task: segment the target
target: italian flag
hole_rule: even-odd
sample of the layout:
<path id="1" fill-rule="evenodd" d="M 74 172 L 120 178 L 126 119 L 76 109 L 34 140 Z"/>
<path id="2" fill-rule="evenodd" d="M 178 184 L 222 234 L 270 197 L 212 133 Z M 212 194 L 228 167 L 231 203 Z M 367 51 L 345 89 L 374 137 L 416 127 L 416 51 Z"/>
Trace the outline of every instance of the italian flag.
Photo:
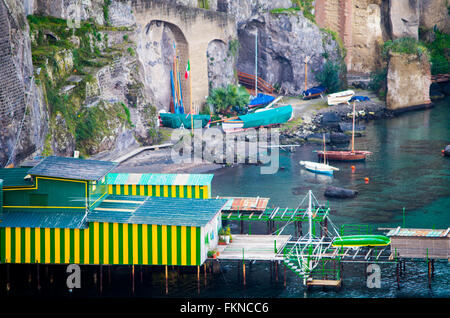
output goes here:
<path id="1" fill-rule="evenodd" d="M 188 79 L 190 72 L 190 64 L 189 59 L 186 67 L 185 78 L 186 79 Z"/>

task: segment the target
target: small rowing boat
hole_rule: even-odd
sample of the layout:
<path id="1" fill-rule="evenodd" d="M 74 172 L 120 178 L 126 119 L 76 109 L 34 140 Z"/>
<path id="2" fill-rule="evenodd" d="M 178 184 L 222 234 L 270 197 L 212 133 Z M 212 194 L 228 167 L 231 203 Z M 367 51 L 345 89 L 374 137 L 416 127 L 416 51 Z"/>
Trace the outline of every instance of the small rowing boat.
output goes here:
<path id="1" fill-rule="evenodd" d="M 328 105 L 337 105 L 343 103 L 348 103 L 349 100 L 354 96 L 355 92 L 352 90 L 345 90 L 347 91 L 343 91 L 328 95 L 327 98 Z"/>
<path id="2" fill-rule="evenodd" d="M 349 236 L 344 236 L 335 238 L 332 243 L 332 246 L 350 246 L 354 247 L 359 246 L 386 246 L 390 244 L 390 238 L 386 236 L 380 235 L 351 235 Z"/>
<path id="3" fill-rule="evenodd" d="M 333 172 L 339 170 L 338 168 L 331 166 L 327 164 L 315 162 L 307 161 L 299 161 L 300 165 L 304 166 L 306 170 L 317 173 L 329 175 L 333 175 Z"/>
<path id="4" fill-rule="evenodd" d="M 299 161 L 300 165 L 304 166 L 307 170 L 317 173 L 323 174 L 332 175 L 334 171 L 339 171 L 339 169 L 335 167 L 328 165 L 326 159 L 326 155 L 324 158 L 324 162 L 322 163 L 307 161 Z M 325 152 L 326 154 L 325 147 L 325 135 L 323 135 L 324 154 Z"/>

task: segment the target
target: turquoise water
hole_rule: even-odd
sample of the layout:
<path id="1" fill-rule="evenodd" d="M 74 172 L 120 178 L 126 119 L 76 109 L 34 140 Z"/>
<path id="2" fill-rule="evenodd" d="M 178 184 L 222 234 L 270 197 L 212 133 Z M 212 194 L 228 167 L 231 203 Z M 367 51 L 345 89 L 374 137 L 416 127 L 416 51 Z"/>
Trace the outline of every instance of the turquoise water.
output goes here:
<path id="1" fill-rule="evenodd" d="M 365 136 L 356 139 L 357 149 L 373 151 L 373 155 L 364 162 L 350 164 L 337 162 L 332 164 L 341 169 L 331 177 L 311 173 L 301 168 L 298 162 L 302 160 L 317 160 L 314 149 L 321 149 L 323 145 L 306 145 L 298 148 L 294 153 L 280 152 L 280 170 L 274 175 L 261 175 L 259 166 L 238 166 L 216 171 L 212 187 L 212 196 L 251 196 L 270 197 L 270 205 L 295 208 L 310 189 L 320 201 L 327 201 L 323 194 L 327 184 L 359 190 L 357 198 L 343 200 L 335 199 L 329 200 L 332 221 L 337 226 L 344 224 L 366 224 L 375 229 L 379 227 L 396 227 L 403 224 L 403 208 L 405 208 L 405 223 L 406 227 L 429 228 L 450 228 L 450 158 L 441 156 L 441 151 L 450 141 L 450 99 L 439 101 L 433 109 L 406 113 L 398 117 L 363 123 L 366 127 Z M 123 297 L 182 298 L 311 298 L 340 297 L 351 298 L 408 297 L 450 297 L 450 264 L 446 261 L 437 261 L 430 289 L 428 286 L 426 262 L 407 263 L 405 275 L 401 277 L 401 288 L 397 288 L 395 264 L 381 264 L 381 288 L 368 288 L 366 284 L 366 264 L 344 264 L 343 285 L 339 290 L 318 288 L 306 290 L 299 277 L 287 269 L 286 284 L 284 288 L 284 269 L 281 265 L 276 276 L 267 262 L 246 263 L 246 286 L 242 280 L 242 269 L 237 262 L 222 262 L 218 273 L 204 277 L 203 269 L 198 283 L 196 268 L 177 274 L 176 269 L 170 268 L 167 293 L 163 266 L 144 269 L 141 277 L 141 268 L 136 266 L 135 291 L 131 292 L 131 274 L 129 266 L 115 267 L 111 274 L 110 284 L 106 265 L 103 272 L 103 296 Z M 47 275 L 41 266 L 41 283 L 44 287 L 38 294 L 34 275 L 30 284 L 28 274 L 37 270 L 26 265 L 19 265 L 11 269 L 12 295 L 26 295 L 99 297 L 98 287 L 92 278 L 98 268 L 94 266 L 82 266 L 82 288 L 69 293 L 65 284 L 67 274 L 64 266 L 50 266 Z M 251 234 L 267 233 L 266 223 L 251 223 Z M 239 231 L 239 224 L 230 224 L 234 233 Z M 295 229 L 287 227 L 284 233 L 293 234 Z M 0 282 L 6 282 L 3 269 L 0 275 Z M 248 222 L 243 224 L 245 233 L 249 232 Z M 49 275 L 55 277 L 54 282 L 49 284 Z M 2 284 L 0 295 L 4 295 L 5 289 Z M 370 180 L 367 185 L 364 180 L 367 176 Z M 351 164 L 357 168 L 352 173 Z"/>
<path id="2" fill-rule="evenodd" d="M 213 195 L 258 196 L 271 198 L 269 205 L 295 208 L 310 188 L 320 201 L 328 201 L 332 209 L 331 218 L 336 226 L 344 224 L 368 224 L 372 229 L 402 226 L 404 221 L 406 227 L 444 229 L 450 227 L 450 158 L 441 156 L 441 151 L 450 141 L 450 98 L 439 102 L 431 109 L 406 113 L 397 117 L 364 123 L 366 130 L 364 136 L 356 138 L 356 149 L 373 151 L 365 162 L 351 163 L 335 162 L 331 164 L 341 169 L 332 177 L 314 174 L 303 169 L 298 162 L 302 160 L 316 161 L 318 156 L 312 151 L 321 149 L 323 145 L 307 145 L 298 148 L 294 153 L 280 152 L 280 170 L 274 175 L 261 175 L 259 166 L 241 166 L 216 172 L 213 181 Z M 344 274 L 344 287 L 339 291 L 305 291 L 300 282 L 293 274 L 287 287 L 278 292 L 272 288 L 257 288 L 264 296 L 279 297 L 450 297 L 450 267 L 447 261 L 437 262 L 431 290 L 427 288 L 426 263 L 408 264 L 406 277 L 402 281 L 402 288 L 397 289 L 395 267 L 387 264 L 382 266 L 382 289 L 368 289 L 365 284 L 364 265 L 345 265 Z M 323 194 L 328 184 L 358 190 L 358 196 L 353 199 L 326 199 Z M 264 281 L 267 276 L 261 264 L 260 272 L 253 274 Z M 258 296 L 257 292 L 247 290 L 247 294 Z M 257 228 L 252 224 L 251 233 L 256 233 Z M 369 177 L 369 183 L 365 183 L 365 177 Z M 351 170 L 351 165 L 355 165 L 355 171 Z M 265 225 L 260 227 L 264 234 Z M 403 208 L 405 208 L 405 217 L 403 220 Z"/>

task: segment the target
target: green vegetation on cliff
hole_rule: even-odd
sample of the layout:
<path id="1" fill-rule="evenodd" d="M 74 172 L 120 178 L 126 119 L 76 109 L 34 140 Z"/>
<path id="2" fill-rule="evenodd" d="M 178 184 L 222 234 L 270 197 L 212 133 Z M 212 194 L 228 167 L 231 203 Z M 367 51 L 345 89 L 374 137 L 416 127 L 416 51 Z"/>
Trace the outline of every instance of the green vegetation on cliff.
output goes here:
<path id="1" fill-rule="evenodd" d="M 79 151 L 83 154 L 90 154 L 104 137 L 112 134 L 115 129 L 120 126 L 131 127 L 130 113 L 128 107 L 122 103 L 95 103 L 90 106 L 86 105 L 87 92 L 100 89 L 95 74 L 99 69 L 112 63 L 115 58 L 126 53 L 126 49 L 118 50 L 107 47 L 107 36 L 102 36 L 101 31 L 109 30 L 108 27 L 97 25 L 91 21 L 83 21 L 78 28 L 69 28 L 66 20 L 45 16 L 28 15 L 32 44 L 32 56 L 36 81 L 42 87 L 50 118 L 50 134 L 59 137 L 52 137 L 58 139 L 59 143 L 72 142 L 63 138 L 71 138 Z M 47 137 L 45 145 L 44 154 L 52 153 L 51 142 Z M 62 118 L 64 125 L 54 124 Z"/>

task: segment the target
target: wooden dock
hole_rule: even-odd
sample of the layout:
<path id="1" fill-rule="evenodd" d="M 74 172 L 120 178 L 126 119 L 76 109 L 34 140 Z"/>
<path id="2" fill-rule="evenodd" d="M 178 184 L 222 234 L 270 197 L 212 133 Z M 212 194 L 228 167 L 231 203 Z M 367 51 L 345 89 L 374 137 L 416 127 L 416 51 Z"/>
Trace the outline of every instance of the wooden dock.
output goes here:
<path id="1" fill-rule="evenodd" d="M 307 286 L 316 286 L 335 287 L 340 287 L 342 282 L 342 279 L 336 280 L 326 280 L 314 279 L 310 279 L 312 280 L 307 280 L 306 283 Z"/>
<path id="2" fill-rule="evenodd" d="M 273 235 L 241 235 L 233 234 L 231 243 L 227 245 L 218 245 L 217 249 L 219 253 L 218 259 L 223 260 L 259 260 L 270 261 L 281 260 L 283 259 L 282 250 L 286 243 L 290 240 L 291 236 L 289 235 L 281 235 L 277 236 Z"/>
<path id="3" fill-rule="evenodd" d="M 391 259 L 397 258 L 436 259 L 450 259 L 450 228 L 446 229 L 410 229 L 398 227 L 398 228 L 390 230 L 387 234 L 391 239 Z"/>

